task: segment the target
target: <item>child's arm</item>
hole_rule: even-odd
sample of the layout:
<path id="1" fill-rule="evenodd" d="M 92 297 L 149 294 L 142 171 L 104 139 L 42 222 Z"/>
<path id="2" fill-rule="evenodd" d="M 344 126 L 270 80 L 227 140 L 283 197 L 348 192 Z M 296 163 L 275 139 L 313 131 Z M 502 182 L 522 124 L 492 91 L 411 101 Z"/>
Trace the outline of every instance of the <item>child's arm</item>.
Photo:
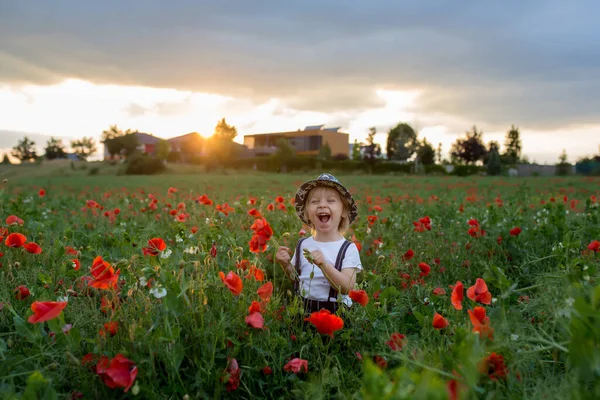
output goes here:
<path id="1" fill-rule="evenodd" d="M 287 277 L 291 280 L 296 280 L 297 276 L 296 271 L 294 267 L 290 262 L 291 258 L 289 254 L 289 248 L 284 246 L 280 246 L 276 254 L 276 261 L 281 265 L 283 270 Z"/>

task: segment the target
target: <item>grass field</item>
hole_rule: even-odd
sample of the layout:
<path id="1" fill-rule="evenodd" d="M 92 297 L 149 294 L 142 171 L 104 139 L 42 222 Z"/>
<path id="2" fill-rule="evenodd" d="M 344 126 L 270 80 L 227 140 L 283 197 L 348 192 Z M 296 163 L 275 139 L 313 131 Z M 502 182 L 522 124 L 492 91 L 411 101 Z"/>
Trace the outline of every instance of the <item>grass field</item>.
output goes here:
<path id="1" fill-rule="evenodd" d="M 338 175 L 359 203 L 359 217 L 346 237 L 359 244 L 364 271 L 359 277 L 353 296 L 367 300 L 338 312 L 345 325 L 330 336 L 323 327 L 304 321 L 301 307 L 279 267 L 271 262 L 277 244 L 295 245 L 303 228 L 290 202 L 299 184 L 317 175 L 278 175 L 246 172 L 205 174 L 193 167 L 158 176 L 116 176 L 116 167 L 100 166 L 93 176 L 76 165 L 0 166 L 0 218 L 0 392 L 6 398 L 228 398 L 505 399 L 600 398 L 600 287 L 598 283 L 600 260 L 600 180 L 584 178 L 474 178 Z M 251 252 L 254 207 L 274 230 L 265 252 Z"/>

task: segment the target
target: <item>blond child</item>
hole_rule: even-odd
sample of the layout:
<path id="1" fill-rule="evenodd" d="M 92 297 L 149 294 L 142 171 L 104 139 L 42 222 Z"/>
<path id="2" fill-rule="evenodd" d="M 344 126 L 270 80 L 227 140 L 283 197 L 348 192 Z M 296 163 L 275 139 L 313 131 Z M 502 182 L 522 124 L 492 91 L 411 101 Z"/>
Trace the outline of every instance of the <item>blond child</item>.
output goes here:
<path id="1" fill-rule="evenodd" d="M 306 312 L 315 312 L 324 307 L 333 313 L 338 310 L 338 297 L 349 306 L 353 303 L 347 295 L 356 283 L 356 276 L 362 269 L 359 253 L 355 244 L 344 238 L 344 233 L 357 216 L 358 211 L 357 206 L 348 190 L 331 174 L 322 174 L 317 178 L 304 183 L 298 190 L 295 197 L 295 205 L 298 217 L 311 228 L 312 236 L 299 239 L 293 257 L 289 253 L 290 249 L 284 246 L 279 247 L 275 258 L 283 268 L 287 276 L 294 281 L 295 290 L 302 297 Z"/>

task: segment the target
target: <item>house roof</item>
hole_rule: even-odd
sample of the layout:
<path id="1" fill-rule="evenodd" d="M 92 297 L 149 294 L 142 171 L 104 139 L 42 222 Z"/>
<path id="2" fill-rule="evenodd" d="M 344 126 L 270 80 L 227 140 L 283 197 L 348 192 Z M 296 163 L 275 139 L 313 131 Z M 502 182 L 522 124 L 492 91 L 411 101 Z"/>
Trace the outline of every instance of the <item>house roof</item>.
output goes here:
<path id="1" fill-rule="evenodd" d="M 154 144 L 158 143 L 162 139 L 146 133 L 138 132 L 134 132 L 133 134 L 138 138 L 138 142 L 143 145 L 148 144 Z"/>
<path id="2" fill-rule="evenodd" d="M 187 134 L 186 134 L 175 137 L 168 139 L 167 138 L 168 142 L 176 142 L 185 141 L 191 138 L 195 139 L 196 140 L 204 140 L 203 136 L 196 132 L 192 132 Z"/>

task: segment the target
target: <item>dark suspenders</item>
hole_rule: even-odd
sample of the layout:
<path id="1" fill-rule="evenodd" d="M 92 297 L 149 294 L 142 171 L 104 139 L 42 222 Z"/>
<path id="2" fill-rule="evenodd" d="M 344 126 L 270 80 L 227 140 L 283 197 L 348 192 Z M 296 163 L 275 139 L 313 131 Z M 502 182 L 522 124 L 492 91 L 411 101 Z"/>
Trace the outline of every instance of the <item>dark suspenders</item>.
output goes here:
<path id="1" fill-rule="evenodd" d="M 337 271 L 341 271 L 342 263 L 348 248 L 352 242 L 346 240 L 342 245 L 338 253 L 334 266 Z M 308 238 L 301 238 L 298 242 L 296 247 L 295 258 L 295 268 L 299 277 L 300 273 L 300 257 L 301 245 L 303 241 Z M 338 292 L 334 287 L 330 285 L 329 298 L 337 298 Z M 294 291 L 299 294 L 299 279 L 294 282 Z"/>

